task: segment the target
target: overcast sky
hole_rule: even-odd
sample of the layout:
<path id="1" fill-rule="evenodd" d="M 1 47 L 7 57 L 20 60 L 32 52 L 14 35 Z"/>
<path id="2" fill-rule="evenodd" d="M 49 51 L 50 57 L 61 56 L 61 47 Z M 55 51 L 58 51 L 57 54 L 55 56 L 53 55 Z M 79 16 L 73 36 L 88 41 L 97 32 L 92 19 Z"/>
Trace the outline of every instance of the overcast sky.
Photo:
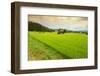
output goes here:
<path id="1" fill-rule="evenodd" d="M 43 16 L 29 15 L 28 17 L 28 21 L 37 22 L 35 23 L 40 23 L 42 25 L 52 29 L 57 29 L 61 28 L 69 30 L 78 31 L 87 31 L 88 29 L 88 18 L 86 17 L 81 17 L 75 16 L 77 17 L 73 16 Z"/>

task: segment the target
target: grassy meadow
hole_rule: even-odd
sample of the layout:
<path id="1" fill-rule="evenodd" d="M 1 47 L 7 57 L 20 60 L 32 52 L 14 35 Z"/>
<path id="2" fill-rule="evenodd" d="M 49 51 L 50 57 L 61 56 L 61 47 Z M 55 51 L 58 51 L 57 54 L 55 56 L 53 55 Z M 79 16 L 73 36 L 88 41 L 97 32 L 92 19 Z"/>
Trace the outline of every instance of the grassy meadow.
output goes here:
<path id="1" fill-rule="evenodd" d="M 88 46 L 88 35 L 80 33 L 71 33 L 57 34 L 57 32 L 40 32 L 28 31 L 28 60 L 47 60 L 62 59 L 74 59 L 87 58 L 88 56 L 88 50 L 87 52 Z"/>

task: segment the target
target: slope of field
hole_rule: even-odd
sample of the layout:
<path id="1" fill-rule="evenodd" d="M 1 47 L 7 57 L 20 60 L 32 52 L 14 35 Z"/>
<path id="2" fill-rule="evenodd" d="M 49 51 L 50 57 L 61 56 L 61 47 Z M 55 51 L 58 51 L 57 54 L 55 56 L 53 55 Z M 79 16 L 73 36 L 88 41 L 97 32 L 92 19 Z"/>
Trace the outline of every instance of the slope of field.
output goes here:
<path id="1" fill-rule="evenodd" d="M 55 32 L 29 32 L 29 46 L 28 44 L 29 48 L 28 47 L 29 51 L 29 60 L 35 60 L 33 59 L 38 60 L 53 59 L 70 59 L 83 58 L 87 58 L 88 54 L 87 49 L 88 49 L 87 45 L 88 45 L 87 41 L 88 43 L 88 36 L 86 34 L 76 33 L 72 33 L 58 34 Z"/>
<path id="2" fill-rule="evenodd" d="M 61 54 L 56 51 L 54 51 L 56 50 L 43 43 L 36 39 L 29 33 L 29 36 L 28 43 L 29 41 L 28 46 L 28 60 L 42 60 L 55 59 L 62 59 L 67 58 L 65 56 Z"/>

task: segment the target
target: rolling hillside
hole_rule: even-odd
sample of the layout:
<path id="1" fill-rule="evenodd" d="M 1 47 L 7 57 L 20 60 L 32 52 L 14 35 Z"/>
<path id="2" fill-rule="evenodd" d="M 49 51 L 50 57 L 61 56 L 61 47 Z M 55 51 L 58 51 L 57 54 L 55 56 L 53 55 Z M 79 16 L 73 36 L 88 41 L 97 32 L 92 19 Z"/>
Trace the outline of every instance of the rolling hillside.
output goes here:
<path id="1" fill-rule="evenodd" d="M 58 59 L 74 59 L 87 58 L 88 56 L 88 50 L 87 52 L 88 46 L 87 47 L 88 43 L 88 36 L 86 34 L 74 33 L 56 34 L 58 33 L 56 32 L 35 32 L 29 31 L 28 34 L 29 35 L 28 42 L 29 42 L 28 46 L 29 46 L 28 48 L 29 52 L 28 50 L 29 54 L 28 52 L 29 55 L 28 56 L 29 60 L 46 60 L 51 59 L 49 60 Z"/>

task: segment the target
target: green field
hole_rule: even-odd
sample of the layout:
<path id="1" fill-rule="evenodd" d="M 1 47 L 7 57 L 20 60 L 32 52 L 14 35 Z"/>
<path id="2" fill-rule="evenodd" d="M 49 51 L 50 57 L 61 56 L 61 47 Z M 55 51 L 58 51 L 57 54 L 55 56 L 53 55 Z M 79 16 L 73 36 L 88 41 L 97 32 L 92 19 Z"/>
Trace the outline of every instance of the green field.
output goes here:
<path id="1" fill-rule="evenodd" d="M 61 59 L 72 59 L 87 58 L 88 56 L 88 50 L 87 52 L 88 46 L 88 35 L 80 33 L 71 33 L 57 34 L 57 32 L 33 32 L 29 31 L 28 34 L 28 60 L 46 60 Z"/>

